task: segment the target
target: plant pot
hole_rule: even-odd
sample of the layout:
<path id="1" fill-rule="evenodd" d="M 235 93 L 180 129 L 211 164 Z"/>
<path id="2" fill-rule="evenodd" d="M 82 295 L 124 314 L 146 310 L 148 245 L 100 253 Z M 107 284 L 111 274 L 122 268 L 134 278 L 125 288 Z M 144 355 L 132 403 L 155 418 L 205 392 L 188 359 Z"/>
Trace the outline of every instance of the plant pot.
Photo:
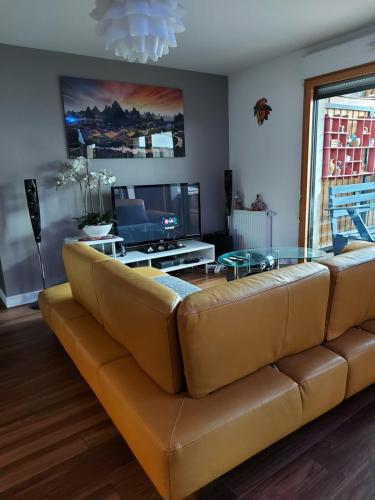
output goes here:
<path id="1" fill-rule="evenodd" d="M 87 225 L 81 230 L 88 236 L 94 238 L 94 237 L 99 239 L 107 235 L 110 231 L 112 227 L 112 224 L 107 224 L 105 225 Z"/>

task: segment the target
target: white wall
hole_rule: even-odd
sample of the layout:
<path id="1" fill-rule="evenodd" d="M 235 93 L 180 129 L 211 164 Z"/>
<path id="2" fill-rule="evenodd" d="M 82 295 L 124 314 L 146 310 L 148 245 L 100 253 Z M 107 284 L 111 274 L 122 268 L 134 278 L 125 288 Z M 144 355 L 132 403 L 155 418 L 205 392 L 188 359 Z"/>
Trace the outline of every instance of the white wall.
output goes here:
<path id="1" fill-rule="evenodd" d="M 303 83 L 300 66 L 300 57 L 294 54 L 231 75 L 229 79 L 229 121 L 230 165 L 234 172 L 234 189 L 243 193 L 245 206 L 249 206 L 254 199 L 257 193 L 262 193 L 269 208 L 277 212 L 274 222 L 273 242 L 278 245 L 288 245 L 297 243 L 300 170 L 300 155 L 303 90 Z M 273 110 L 268 120 L 260 128 L 253 112 L 253 106 L 260 97 L 266 97 Z"/>
<path id="2" fill-rule="evenodd" d="M 368 43 L 375 41 L 375 35 L 369 35 L 306 55 L 307 51 L 295 53 L 232 74 L 229 78 L 229 124 L 230 166 L 234 172 L 234 188 L 243 193 L 245 205 L 249 206 L 257 193 L 262 193 L 270 209 L 275 210 L 273 242 L 277 245 L 297 245 L 298 234 L 303 102 L 303 82 L 305 78 L 369 62 L 374 59 L 375 51 L 368 48 Z M 268 120 L 260 128 L 253 114 L 253 106 L 260 97 L 266 97 L 273 110 Z"/>
<path id="3" fill-rule="evenodd" d="M 327 73 L 363 64 L 374 61 L 375 57 L 375 48 L 368 45 L 375 42 L 375 33 L 369 34 L 344 43 L 338 44 L 322 50 L 311 53 L 302 59 L 302 69 L 304 78 L 308 78 Z"/>

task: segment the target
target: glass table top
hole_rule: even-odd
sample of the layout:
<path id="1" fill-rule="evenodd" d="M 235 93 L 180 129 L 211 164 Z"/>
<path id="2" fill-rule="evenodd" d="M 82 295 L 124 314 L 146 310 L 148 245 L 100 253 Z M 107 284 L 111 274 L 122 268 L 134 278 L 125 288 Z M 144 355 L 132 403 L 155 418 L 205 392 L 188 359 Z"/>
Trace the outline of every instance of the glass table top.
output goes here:
<path id="1" fill-rule="evenodd" d="M 254 248 L 230 252 L 224 254 L 218 257 L 218 263 L 227 267 L 242 268 L 262 265 L 266 260 L 273 265 L 278 261 L 283 260 L 298 260 L 302 259 L 311 260 L 323 258 L 328 256 L 327 253 L 319 249 L 303 247 L 279 247 L 276 246 L 272 247 Z"/>

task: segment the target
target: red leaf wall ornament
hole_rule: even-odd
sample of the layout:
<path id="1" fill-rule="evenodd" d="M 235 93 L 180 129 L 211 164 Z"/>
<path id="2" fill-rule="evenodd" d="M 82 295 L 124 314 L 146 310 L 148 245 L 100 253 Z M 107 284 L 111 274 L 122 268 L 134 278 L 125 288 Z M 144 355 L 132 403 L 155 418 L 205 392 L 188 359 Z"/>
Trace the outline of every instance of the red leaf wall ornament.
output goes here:
<path id="1" fill-rule="evenodd" d="M 262 98 L 258 100 L 253 108 L 254 112 L 254 116 L 256 116 L 257 120 L 259 126 L 263 125 L 264 121 L 269 119 L 268 118 L 269 114 L 271 113 L 272 109 L 267 103 L 267 99 L 263 97 L 264 98 Z"/>

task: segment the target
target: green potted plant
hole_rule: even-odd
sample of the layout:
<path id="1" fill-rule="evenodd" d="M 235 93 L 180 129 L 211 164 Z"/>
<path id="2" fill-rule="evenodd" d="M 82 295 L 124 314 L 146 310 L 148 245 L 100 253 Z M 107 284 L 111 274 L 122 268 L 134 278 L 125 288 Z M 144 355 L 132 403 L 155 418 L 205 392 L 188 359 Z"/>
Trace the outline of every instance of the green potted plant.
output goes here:
<path id="1" fill-rule="evenodd" d="M 115 183 L 116 179 L 109 170 L 90 171 L 90 165 L 89 160 L 83 157 L 79 157 L 62 163 L 64 170 L 60 172 L 56 184 L 56 190 L 68 184 L 75 184 L 79 186 L 83 215 L 74 219 L 78 221 L 78 229 L 82 230 L 87 236 L 99 239 L 109 233 L 112 227 L 114 221 L 111 211 L 105 211 L 104 207 L 103 190 L 110 185 Z"/>

